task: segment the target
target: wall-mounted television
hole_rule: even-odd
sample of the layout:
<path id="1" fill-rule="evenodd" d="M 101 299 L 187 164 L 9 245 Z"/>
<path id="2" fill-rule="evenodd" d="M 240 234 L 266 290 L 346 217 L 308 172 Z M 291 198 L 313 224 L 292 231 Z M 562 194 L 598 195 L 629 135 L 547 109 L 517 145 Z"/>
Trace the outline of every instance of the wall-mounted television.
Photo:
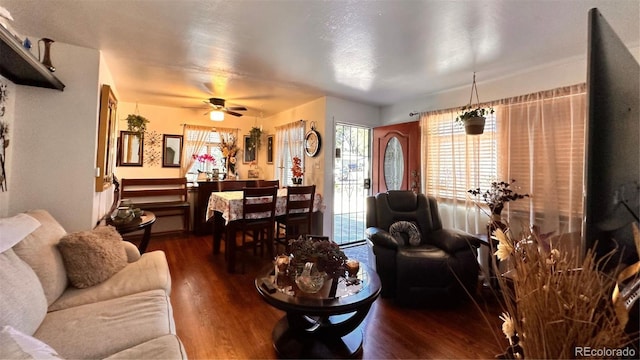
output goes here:
<path id="1" fill-rule="evenodd" d="M 633 238 L 631 223 L 638 220 L 640 210 L 640 65 L 598 10 L 594 8 L 589 11 L 587 78 L 587 122 L 585 150 L 585 177 L 583 233 L 583 250 L 592 249 L 596 244 L 596 254 L 599 258 L 615 249 L 615 255 L 608 263 L 616 266 L 619 261 L 629 264 L 639 261 Z"/>

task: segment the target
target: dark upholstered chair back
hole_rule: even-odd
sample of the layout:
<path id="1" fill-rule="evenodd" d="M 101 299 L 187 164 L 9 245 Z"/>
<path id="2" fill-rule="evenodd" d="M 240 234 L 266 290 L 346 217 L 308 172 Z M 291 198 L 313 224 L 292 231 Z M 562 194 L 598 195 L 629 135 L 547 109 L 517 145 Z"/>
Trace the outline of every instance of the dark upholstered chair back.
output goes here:
<path id="1" fill-rule="evenodd" d="M 415 222 L 418 226 L 423 240 L 428 238 L 430 232 L 442 229 L 442 224 L 435 198 L 421 194 L 416 194 L 411 191 L 396 190 L 382 193 L 367 198 L 367 210 L 366 227 L 376 227 L 388 231 L 391 225 L 398 221 L 408 221 Z"/>
<path id="2" fill-rule="evenodd" d="M 382 281 L 382 297 L 394 297 L 401 303 L 413 303 L 423 295 L 435 298 L 434 292 L 443 292 L 457 298 L 473 292 L 477 286 L 478 276 L 477 249 L 479 240 L 474 236 L 458 229 L 443 229 L 437 203 L 434 197 L 416 194 L 411 191 L 387 191 L 367 198 L 365 239 L 371 244 L 376 260 L 376 270 Z M 419 239 L 412 225 L 400 223 L 396 226 L 391 225 L 400 221 L 414 222 L 418 227 Z"/>

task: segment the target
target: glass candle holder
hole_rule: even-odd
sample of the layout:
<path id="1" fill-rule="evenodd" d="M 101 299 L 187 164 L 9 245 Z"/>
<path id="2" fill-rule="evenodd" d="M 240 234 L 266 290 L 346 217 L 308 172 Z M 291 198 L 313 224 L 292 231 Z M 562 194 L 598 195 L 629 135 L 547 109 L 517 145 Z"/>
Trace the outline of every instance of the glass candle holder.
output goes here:
<path id="1" fill-rule="evenodd" d="M 283 255 L 278 255 L 275 260 L 275 268 L 277 272 L 281 273 L 285 273 L 288 269 L 290 261 L 290 260 L 289 256 Z"/>
<path id="2" fill-rule="evenodd" d="M 357 275 L 359 271 L 360 267 L 359 261 L 354 259 L 348 259 L 345 263 L 349 278 L 355 278 Z"/>

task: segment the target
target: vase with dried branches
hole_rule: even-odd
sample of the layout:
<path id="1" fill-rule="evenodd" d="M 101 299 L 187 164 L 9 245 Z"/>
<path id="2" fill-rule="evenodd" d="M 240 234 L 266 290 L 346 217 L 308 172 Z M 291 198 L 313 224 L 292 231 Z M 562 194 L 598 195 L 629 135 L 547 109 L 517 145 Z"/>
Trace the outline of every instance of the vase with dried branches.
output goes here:
<path id="1" fill-rule="evenodd" d="M 553 359 L 582 357 L 586 349 L 612 349 L 610 355 L 602 354 L 598 357 L 618 357 L 618 351 L 624 351 L 638 342 L 637 334 L 629 334 L 624 331 L 625 324 L 617 317 L 614 304 L 610 299 L 616 280 L 599 271 L 603 261 L 608 261 L 609 256 L 597 260 L 591 250 L 582 259 L 578 251 L 564 251 L 549 243 L 547 238 L 539 236 L 535 231 L 526 232 L 520 237 L 513 237 L 509 230 L 496 229 L 493 235 L 499 240 L 495 256 L 502 261 L 509 261 L 513 268 L 498 278 L 504 309 L 502 330 L 508 342 L 507 351 L 498 357 L 505 358 L 518 358 Z M 498 270 L 495 262 L 494 269 Z"/>

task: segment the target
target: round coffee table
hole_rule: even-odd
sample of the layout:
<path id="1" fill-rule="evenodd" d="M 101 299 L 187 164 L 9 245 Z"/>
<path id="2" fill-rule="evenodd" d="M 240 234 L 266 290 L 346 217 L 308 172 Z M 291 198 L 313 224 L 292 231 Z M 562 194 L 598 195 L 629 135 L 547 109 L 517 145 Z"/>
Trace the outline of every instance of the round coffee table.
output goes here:
<path id="1" fill-rule="evenodd" d="M 156 217 L 154 213 L 149 211 L 144 210 L 140 217 L 126 223 L 118 223 L 114 222 L 107 216 L 107 224 L 115 227 L 118 232 L 122 235 L 136 231 L 140 230 L 144 230 L 142 239 L 138 248 L 140 253 L 142 254 L 145 252 L 150 240 L 151 232 L 152 225 L 156 222 Z"/>
<path id="2" fill-rule="evenodd" d="M 376 272 L 362 265 L 358 277 L 358 284 L 352 284 L 340 277 L 335 297 L 331 297 L 324 291 L 314 294 L 304 294 L 293 284 L 287 293 L 287 286 L 269 289 L 265 282 L 274 284 L 273 267 L 264 271 L 255 280 L 255 287 L 266 302 L 275 307 L 286 312 L 285 316 L 277 322 L 272 332 L 272 336 L 274 347 L 280 357 L 289 358 L 351 358 L 362 350 L 363 336 L 360 326 L 374 301 L 378 298 L 381 290 L 380 280 Z"/>

